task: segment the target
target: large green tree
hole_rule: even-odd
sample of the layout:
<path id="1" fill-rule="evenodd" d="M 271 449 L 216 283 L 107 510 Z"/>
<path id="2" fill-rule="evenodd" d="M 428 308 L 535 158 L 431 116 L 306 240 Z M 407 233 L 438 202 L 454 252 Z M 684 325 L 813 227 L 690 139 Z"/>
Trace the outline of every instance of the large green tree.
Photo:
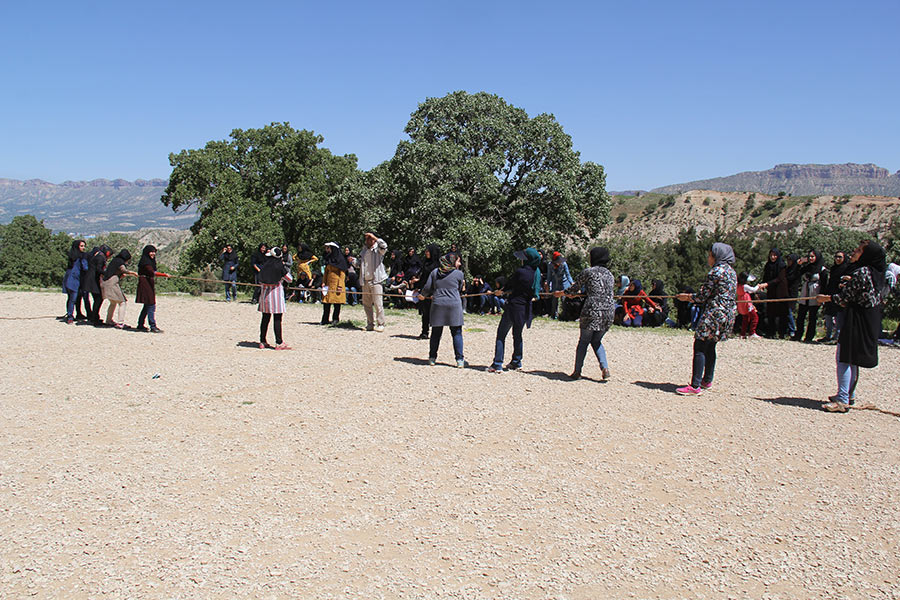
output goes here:
<path id="1" fill-rule="evenodd" d="M 0 282 L 45 287 L 61 286 L 67 263 L 66 255 L 71 245 L 72 239 L 64 233 L 54 234 L 32 215 L 15 216 L 10 223 L 3 227 L 0 237 Z"/>
<path id="2" fill-rule="evenodd" d="M 342 215 L 342 227 L 358 237 L 361 229 L 371 228 L 382 234 L 393 247 L 422 245 L 434 241 L 446 247 L 452 242 L 459 243 L 467 260 L 478 270 L 494 271 L 508 263 L 511 250 L 522 247 L 563 248 L 571 242 L 584 242 L 596 236 L 608 220 L 610 199 L 605 189 L 604 168 L 591 162 L 582 163 L 571 139 L 552 115 L 543 114 L 533 117 L 494 94 L 457 92 L 438 98 L 429 98 L 413 113 L 404 131 L 410 138 L 399 143 L 394 157 L 366 174 L 352 178 L 336 200 L 334 214 Z"/>
<path id="3" fill-rule="evenodd" d="M 336 156 L 320 146 L 324 138 L 310 131 L 293 129 L 288 123 L 273 123 L 260 129 L 232 130 L 229 140 L 211 141 L 202 149 L 185 150 L 169 156 L 172 172 L 162 202 L 176 211 L 189 206 L 196 206 L 200 216 L 192 227 L 194 237 L 185 254 L 184 268 L 192 270 L 215 261 L 225 243 L 234 244 L 241 252 L 243 277 L 249 274 L 249 254 L 260 243 L 288 243 L 295 246 L 300 238 L 321 244 L 326 234 L 328 204 L 346 178 L 356 171 L 356 159 L 354 155 Z"/>

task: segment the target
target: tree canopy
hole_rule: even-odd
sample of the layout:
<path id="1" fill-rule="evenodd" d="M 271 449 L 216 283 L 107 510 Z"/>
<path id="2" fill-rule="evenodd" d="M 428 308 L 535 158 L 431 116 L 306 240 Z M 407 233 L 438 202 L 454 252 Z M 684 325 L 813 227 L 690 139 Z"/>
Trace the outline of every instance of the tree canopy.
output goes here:
<path id="1" fill-rule="evenodd" d="M 328 205 L 345 179 L 356 171 L 356 157 L 352 155 L 338 156 L 319 146 L 324 140 L 321 136 L 306 130 L 295 130 L 287 123 L 273 123 L 260 129 L 233 130 L 228 140 L 208 142 L 204 148 L 170 154 L 169 161 L 173 169 L 162 202 L 174 210 L 189 206 L 197 206 L 199 217 L 191 229 L 194 237 L 185 254 L 185 266 L 191 270 L 215 260 L 224 245 L 229 242 L 244 251 L 242 256 L 243 274 L 248 275 L 250 250 L 262 242 L 296 244 L 300 238 L 318 238 L 326 227 Z"/>
<path id="2" fill-rule="evenodd" d="M 502 264 L 509 262 L 512 249 L 528 246 L 563 248 L 570 242 L 584 242 L 596 236 L 609 219 L 609 197 L 605 189 L 604 168 L 591 162 L 581 163 L 569 137 L 552 115 L 542 114 L 532 118 L 522 109 L 507 104 L 500 96 L 484 93 L 470 94 L 460 91 L 427 100 L 413 113 L 404 131 L 410 139 L 400 142 L 392 159 L 350 180 L 334 203 L 338 214 L 357 213 L 344 226 L 377 230 L 395 246 L 420 246 L 433 241 L 445 247 L 454 242 L 460 244 L 465 258 L 479 270 L 495 270 Z"/>

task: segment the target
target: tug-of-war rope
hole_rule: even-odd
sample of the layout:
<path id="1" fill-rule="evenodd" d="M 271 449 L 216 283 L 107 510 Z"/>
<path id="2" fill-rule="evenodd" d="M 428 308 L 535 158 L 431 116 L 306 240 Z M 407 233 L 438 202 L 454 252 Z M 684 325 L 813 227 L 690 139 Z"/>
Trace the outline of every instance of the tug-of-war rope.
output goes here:
<path id="1" fill-rule="evenodd" d="M 215 283 L 229 285 L 237 285 L 253 287 L 260 287 L 265 284 L 221 280 L 175 275 L 168 275 L 169 278 L 193 281 L 204 283 Z M 816 296 L 752 300 L 736 300 L 737 303 L 762 303 L 791 302 L 805 300 L 816 300 Z M 327 293 L 332 290 L 326 287 L 313 288 L 307 287 L 285 286 L 285 290 Z M 488 296 L 503 296 L 503 294 L 498 294 L 494 291 L 476 293 L 474 294 L 460 294 L 461 298 Z M 640 298 L 659 299 L 677 299 L 678 295 L 647 295 Z M 387 297 L 408 298 L 408 294 L 399 294 L 384 292 L 380 296 Z M 343 292 L 338 293 L 365 295 L 363 291 L 351 291 L 344 288 Z M 566 294 L 562 296 L 570 298 L 585 297 L 585 294 Z M 541 292 L 540 296 L 547 297 L 554 296 L 555 292 Z M 614 295 L 614 299 L 633 297 L 624 295 Z M 276 284 L 266 284 L 271 286 Z"/>
<path id="2" fill-rule="evenodd" d="M 232 281 L 176 275 L 166 275 L 167 278 L 194 281 L 200 283 L 207 283 L 253 287 L 261 287 L 266 284 Z M 816 300 L 816 296 L 753 300 L 736 300 L 736 303 L 748 302 L 759 303 L 793 302 L 803 300 Z M 850 409 L 872 411 L 900 418 L 900 412 L 887 411 L 869 403 L 857 405 L 850 405 Z M 324 293 L 328 293 L 329 289 L 325 287 L 313 288 L 298 286 L 285 286 L 286 290 Z M 52 316 L 11 317 L 0 316 L 0 320 L 23 320 L 56 319 L 59 317 Z M 493 291 L 473 294 L 461 294 L 460 298 L 476 297 L 492 295 L 497 296 L 503 296 Z M 677 295 L 649 295 L 645 298 L 656 299 L 678 299 Z M 382 292 L 381 297 L 409 298 L 408 294 L 395 294 Z M 364 295 L 367 293 L 360 291 L 351 291 L 345 289 L 342 293 L 349 294 Z M 584 297 L 584 294 L 563 294 L 567 298 Z M 539 295 L 546 297 L 553 296 L 555 292 L 543 292 Z M 621 299 L 630 296 L 621 296 L 615 295 L 613 299 Z M 273 286 L 278 284 L 267 284 Z"/>

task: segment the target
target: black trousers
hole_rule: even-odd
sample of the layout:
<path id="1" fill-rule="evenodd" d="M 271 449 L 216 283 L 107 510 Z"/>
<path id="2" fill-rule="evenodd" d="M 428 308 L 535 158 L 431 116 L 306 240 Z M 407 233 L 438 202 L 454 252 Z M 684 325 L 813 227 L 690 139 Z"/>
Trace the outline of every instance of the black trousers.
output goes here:
<path id="1" fill-rule="evenodd" d="M 337 304 L 323 303 L 323 314 L 321 324 L 327 324 L 330 322 L 336 323 L 340 321 L 341 304 Z M 333 317 L 330 321 L 329 317 L 331 306 L 334 306 L 334 310 Z"/>
<path id="2" fill-rule="evenodd" d="M 274 316 L 273 330 L 274 330 L 276 344 L 283 344 L 282 333 L 282 313 L 262 313 L 262 316 L 260 326 L 260 343 L 267 344 L 266 340 L 269 323 L 272 316 Z"/>
<path id="3" fill-rule="evenodd" d="M 796 321 L 796 331 L 794 335 L 795 340 L 801 339 L 803 332 L 804 321 L 809 317 L 809 322 L 806 331 L 804 340 L 808 342 L 813 341 L 816 331 L 817 318 L 819 306 L 811 306 L 801 303 L 798 310 Z"/>

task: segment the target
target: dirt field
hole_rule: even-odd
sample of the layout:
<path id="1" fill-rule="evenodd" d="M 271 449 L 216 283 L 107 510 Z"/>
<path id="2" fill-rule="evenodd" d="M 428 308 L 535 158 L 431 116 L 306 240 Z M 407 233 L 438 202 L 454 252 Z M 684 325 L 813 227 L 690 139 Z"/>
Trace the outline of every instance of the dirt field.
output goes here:
<path id="1" fill-rule="evenodd" d="M 0 597 L 79 598 L 794 598 L 900 598 L 900 418 L 873 410 L 830 415 L 817 408 L 834 389 L 834 348 L 773 341 L 732 341 L 720 345 L 715 389 L 695 399 L 672 393 L 689 378 L 691 336 L 681 332 L 613 329 L 606 339 L 613 379 L 604 384 L 590 355 L 581 381 L 569 382 L 578 326 L 539 320 L 525 334 L 525 371 L 495 375 L 484 372 L 492 355 L 496 317 L 467 317 L 465 345 L 472 369 L 454 369 L 449 335 L 445 334 L 437 367 L 427 367 L 427 342 L 417 340 L 418 314 L 389 312 L 386 333 L 317 325 L 321 307 L 290 305 L 284 321 L 289 352 L 256 349 L 259 316 L 253 305 L 161 296 L 157 312 L 162 335 L 63 324 L 53 319 L 0 320 Z M 885 410 L 900 411 L 900 350 L 882 349 L 880 367 L 863 372 L 857 395 Z M 63 294 L 0 292 L 1 317 L 57 315 L 65 311 Z M 345 308 L 343 316 L 363 325 L 362 308 Z M 128 322 L 134 326 L 139 308 L 129 302 Z"/>

